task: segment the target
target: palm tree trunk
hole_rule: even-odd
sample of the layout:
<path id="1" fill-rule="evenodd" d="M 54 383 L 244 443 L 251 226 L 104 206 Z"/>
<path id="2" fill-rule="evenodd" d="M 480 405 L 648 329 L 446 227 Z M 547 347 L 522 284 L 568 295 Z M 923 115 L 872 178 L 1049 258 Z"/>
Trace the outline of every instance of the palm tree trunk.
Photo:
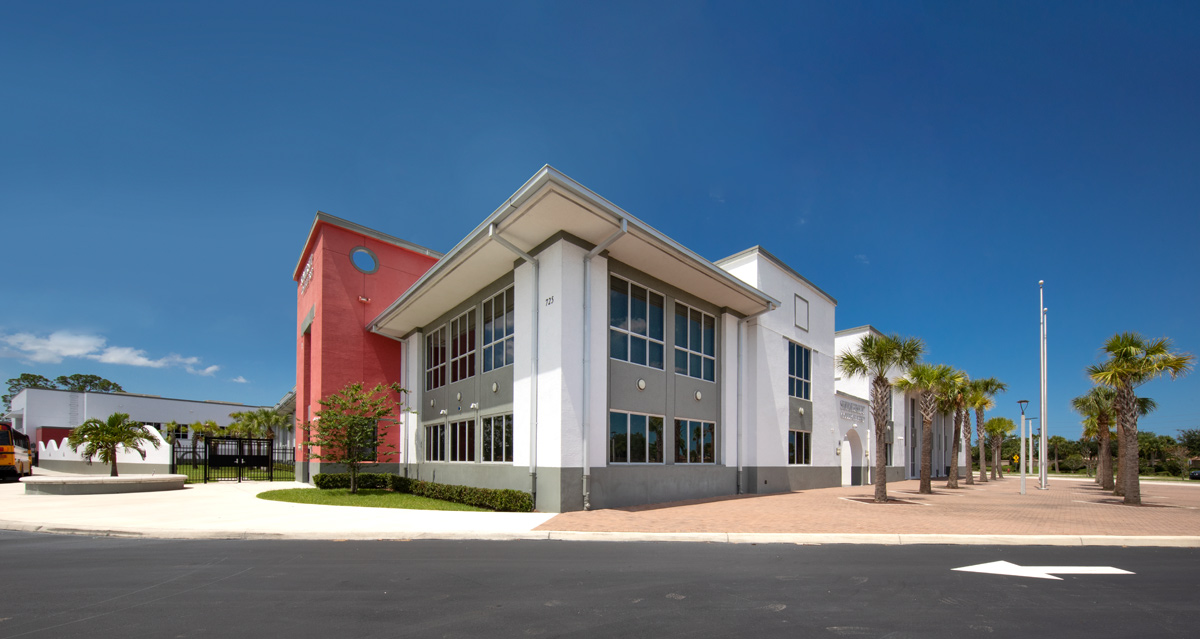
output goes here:
<path id="1" fill-rule="evenodd" d="M 1116 496 L 1124 496 L 1125 485 L 1124 480 L 1126 473 L 1126 460 L 1124 454 L 1126 446 L 1125 443 L 1125 430 L 1123 420 L 1118 417 L 1116 421 L 1117 425 L 1118 444 L 1117 467 L 1116 477 L 1113 488 L 1113 494 Z"/>
<path id="2" fill-rule="evenodd" d="M 1120 454 L 1125 461 L 1125 480 L 1124 503 L 1128 505 L 1141 505 L 1138 460 L 1137 423 L 1137 402 L 1132 386 L 1126 383 L 1118 390 L 1117 396 L 1120 401 L 1119 423 L 1123 421 L 1125 426 Z"/>
<path id="3" fill-rule="evenodd" d="M 886 433 L 891 386 L 886 377 L 879 376 L 872 379 L 871 398 L 871 406 L 874 420 L 876 449 L 875 458 L 874 499 L 875 503 L 886 503 L 888 499 L 887 493 L 886 462 L 884 438 Z"/>
<path id="4" fill-rule="evenodd" d="M 999 437 L 993 437 L 993 471 L 994 475 L 993 478 L 1004 478 L 1000 459 L 1001 441 Z"/>
<path id="5" fill-rule="evenodd" d="M 980 471 L 979 481 L 984 483 L 988 482 L 986 456 L 984 443 L 985 439 L 984 434 L 984 409 L 976 409 L 976 423 L 977 437 L 979 444 L 979 449 Z"/>
<path id="6" fill-rule="evenodd" d="M 960 448 L 963 409 L 956 409 L 954 417 L 953 437 L 951 447 L 951 451 L 950 468 L 948 474 L 947 488 L 958 489 L 958 456 Z"/>
<path id="7" fill-rule="evenodd" d="M 932 414 L 923 414 L 922 442 L 922 456 L 921 460 L 919 493 L 926 494 L 932 494 L 931 478 L 932 470 Z"/>
<path id="8" fill-rule="evenodd" d="M 1107 419 L 1103 420 L 1098 420 L 1098 426 L 1099 448 L 1097 468 L 1097 475 L 1100 485 L 1103 490 L 1114 490 L 1114 484 L 1110 438 L 1110 425 Z"/>
<path id="9" fill-rule="evenodd" d="M 118 477 L 118 470 L 116 452 L 115 446 L 111 457 L 111 464 L 110 477 Z"/>
<path id="10" fill-rule="evenodd" d="M 968 485 L 974 485 L 974 476 L 972 468 L 973 456 L 971 452 L 971 433 L 970 414 L 968 410 L 963 409 L 963 448 L 965 452 L 966 466 L 965 483 Z"/>

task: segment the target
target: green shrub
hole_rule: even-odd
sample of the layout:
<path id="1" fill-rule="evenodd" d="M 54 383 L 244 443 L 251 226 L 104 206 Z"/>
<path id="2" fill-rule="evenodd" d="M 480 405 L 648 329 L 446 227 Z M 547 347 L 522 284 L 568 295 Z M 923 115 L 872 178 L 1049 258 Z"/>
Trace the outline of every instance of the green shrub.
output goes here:
<path id="1" fill-rule="evenodd" d="M 350 473 L 319 473 L 313 477 L 313 484 L 320 489 L 350 489 Z M 383 473 L 359 473 L 358 478 L 358 489 L 389 489 L 392 475 Z"/>
<path id="2" fill-rule="evenodd" d="M 358 487 L 365 489 L 390 489 L 396 492 L 404 493 L 504 512 L 532 512 L 534 508 L 532 496 L 526 492 L 508 489 L 492 489 L 434 483 L 400 476 L 380 473 L 359 473 L 358 478 Z M 350 477 L 348 473 L 321 473 L 313 476 L 313 482 L 319 489 L 348 489 L 350 485 Z"/>
<path id="3" fill-rule="evenodd" d="M 532 512 L 534 508 L 532 497 L 529 493 L 508 489 L 492 489 L 433 483 L 392 475 L 392 489 L 398 492 L 405 492 L 420 496 L 485 508 L 503 512 Z"/>

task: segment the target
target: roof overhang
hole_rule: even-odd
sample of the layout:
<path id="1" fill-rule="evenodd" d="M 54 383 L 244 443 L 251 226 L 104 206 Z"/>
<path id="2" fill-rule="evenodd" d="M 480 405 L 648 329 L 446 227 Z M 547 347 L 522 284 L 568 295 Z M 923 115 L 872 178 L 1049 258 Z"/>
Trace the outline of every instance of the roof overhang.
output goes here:
<path id="1" fill-rule="evenodd" d="M 572 237 L 591 247 L 601 244 L 626 223 L 628 231 L 607 247 L 607 256 L 666 281 L 742 317 L 780 305 L 778 301 L 733 276 L 547 164 L 367 326 L 370 331 L 398 339 L 436 320 L 475 291 L 511 271 L 518 256 L 492 236 L 499 235 L 523 252 L 530 253 L 561 233 Z"/>

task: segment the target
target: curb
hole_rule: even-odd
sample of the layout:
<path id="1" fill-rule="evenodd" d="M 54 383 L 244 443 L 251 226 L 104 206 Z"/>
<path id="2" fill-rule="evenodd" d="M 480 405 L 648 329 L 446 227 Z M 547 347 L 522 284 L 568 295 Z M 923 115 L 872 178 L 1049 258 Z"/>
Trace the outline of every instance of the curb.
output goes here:
<path id="1" fill-rule="evenodd" d="M 285 533 L 258 531 L 221 531 L 174 529 L 124 529 L 90 528 L 26 523 L 0 520 L 0 529 L 19 532 L 125 538 L 167 539 L 240 540 L 369 540 L 389 541 L 434 540 L 618 542 L 672 542 L 750 544 L 839 545 L 965 545 L 1052 546 L 1200 547 L 1200 536 L 1024 535 L 906 534 L 768 533 L 684 533 L 555 531 L 430 531 L 406 533 L 299 531 Z"/>

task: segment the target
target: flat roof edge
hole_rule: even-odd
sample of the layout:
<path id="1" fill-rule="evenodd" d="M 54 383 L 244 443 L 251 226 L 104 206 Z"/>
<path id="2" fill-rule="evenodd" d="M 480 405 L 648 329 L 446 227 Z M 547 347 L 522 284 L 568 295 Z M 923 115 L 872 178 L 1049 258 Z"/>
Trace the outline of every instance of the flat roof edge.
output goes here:
<path id="1" fill-rule="evenodd" d="M 774 262 L 778 266 L 794 277 L 798 279 L 809 286 L 836 306 L 838 303 L 836 299 L 827 292 L 797 271 L 781 259 L 760 245 L 756 245 L 748 248 L 735 254 L 714 262 L 718 266 L 741 258 L 749 255 L 760 254 Z"/>

